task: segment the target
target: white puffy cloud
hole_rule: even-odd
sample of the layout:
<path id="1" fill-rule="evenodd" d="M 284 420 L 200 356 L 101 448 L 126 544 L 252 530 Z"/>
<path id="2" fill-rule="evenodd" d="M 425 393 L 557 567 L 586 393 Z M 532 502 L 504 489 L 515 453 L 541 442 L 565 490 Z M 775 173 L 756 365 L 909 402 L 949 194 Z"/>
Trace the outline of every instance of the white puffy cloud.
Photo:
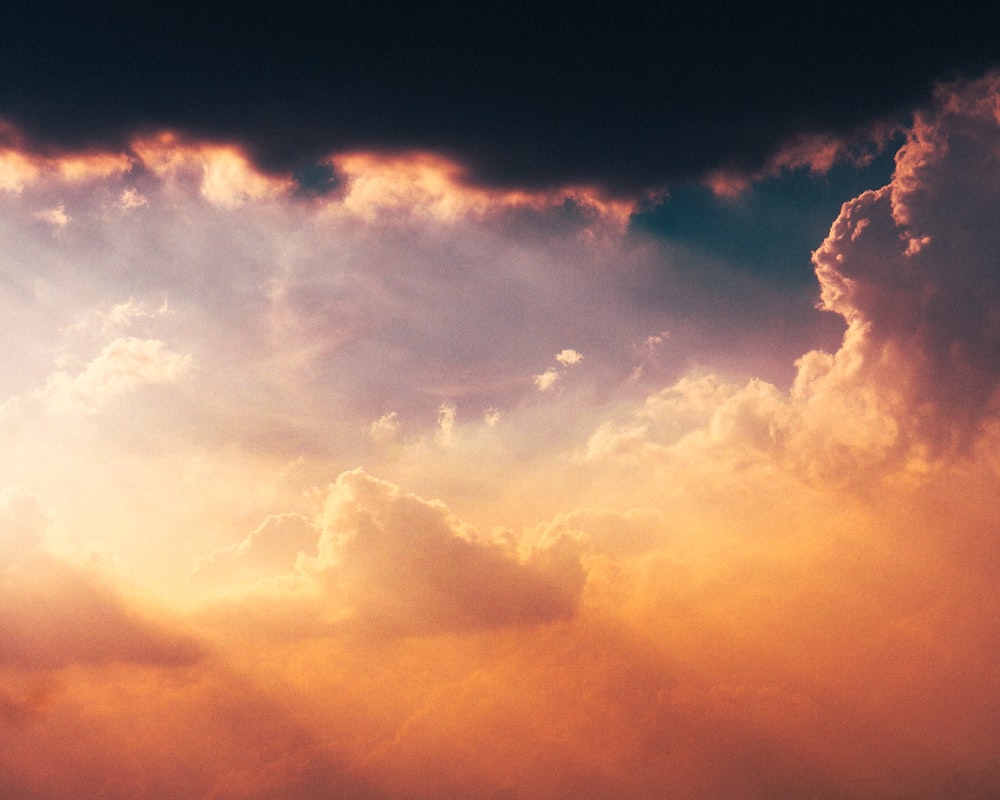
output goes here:
<path id="1" fill-rule="evenodd" d="M 583 355 L 572 349 L 562 349 L 555 357 L 558 362 L 564 366 L 570 366 L 578 364 L 583 360 Z"/>
<path id="2" fill-rule="evenodd" d="M 178 381 L 191 370 L 192 356 L 170 351 L 163 341 L 128 337 L 117 339 L 105 346 L 97 356 L 81 371 L 74 375 L 61 371 L 51 374 L 47 379 L 44 387 L 36 393 L 54 411 L 92 413 L 114 397 L 133 391 L 141 386 L 172 383 Z"/>
<path id="3" fill-rule="evenodd" d="M 533 380 L 537 388 L 541 393 L 549 390 L 556 383 L 560 377 L 560 373 L 555 368 L 548 368 L 546 371 L 538 375 L 534 376 Z"/>

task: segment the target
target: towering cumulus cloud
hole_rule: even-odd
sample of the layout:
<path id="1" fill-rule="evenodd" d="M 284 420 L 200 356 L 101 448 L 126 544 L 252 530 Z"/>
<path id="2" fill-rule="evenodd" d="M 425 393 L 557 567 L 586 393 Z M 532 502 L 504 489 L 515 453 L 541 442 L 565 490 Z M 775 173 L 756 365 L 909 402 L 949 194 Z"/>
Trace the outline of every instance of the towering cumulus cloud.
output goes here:
<path id="1" fill-rule="evenodd" d="M 975 438 L 983 419 L 996 414 L 1000 367 L 1000 230 L 991 218 L 1000 203 L 1000 152 L 996 146 L 1000 113 L 996 76 L 971 85 L 940 90 L 933 109 L 918 115 L 904 146 L 899 150 L 892 184 L 847 203 L 815 258 L 824 308 L 842 314 L 851 328 L 841 359 L 857 359 L 857 368 L 865 379 L 878 382 L 887 408 L 899 414 L 908 434 L 938 452 L 966 448 Z"/>
<path id="2" fill-rule="evenodd" d="M 2 800 L 428 800 L 435 798 L 650 800 L 993 800 L 1000 797 L 1000 556 L 997 509 L 1000 455 L 1000 76 L 943 85 L 892 139 L 884 125 L 856 152 L 831 131 L 767 163 L 717 162 L 688 193 L 750 231 L 756 211 L 875 174 L 866 157 L 893 142 L 877 179 L 836 196 L 812 245 L 817 286 L 735 260 L 740 247 L 712 249 L 639 226 L 654 197 L 609 193 L 598 178 L 559 186 L 559 175 L 593 175 L 554 166 L 545 180 L 492 186 L 460 154 L 363 147 L 323 154 L 308 180 L 233 146 L 150 125 L 91 140 L 111 149 L 66 154 L 22 143 L 15 125 L 0 129 L 0 308 L 7 347 L 0 354 L 0 790 Z M 685 187 L 669 186 L 663 213 L 685 214 Z"/>

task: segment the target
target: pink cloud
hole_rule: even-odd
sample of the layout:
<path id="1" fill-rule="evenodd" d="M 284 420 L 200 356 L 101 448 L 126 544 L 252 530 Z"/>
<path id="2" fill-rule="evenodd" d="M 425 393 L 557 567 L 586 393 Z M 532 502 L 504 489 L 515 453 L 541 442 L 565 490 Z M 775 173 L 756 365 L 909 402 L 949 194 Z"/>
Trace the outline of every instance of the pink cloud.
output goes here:
<path id="1" fill-rule="evenodd" d="M 846 205 L 814 258 L 824 308 L 842 314 L 854 330 L 838 359 L 855 361 L 854 371 L 880 386 L 907 434 L 938 452 L 967 448 L 985 417 L 995 412 L 1000 378 L 1000 274 L 996 254 L 1000 248 L 997 226 L 983 218 L 984 210 L 1000 204 L 1000 161 L 995 144 L 1000 125 L 995 109 L 1000 83 L 995 75 L 972 84 L 941 87 L 933 107 L 919 114 L 899 154 L 892 183 L 877 192 L 867 192 Z"/>

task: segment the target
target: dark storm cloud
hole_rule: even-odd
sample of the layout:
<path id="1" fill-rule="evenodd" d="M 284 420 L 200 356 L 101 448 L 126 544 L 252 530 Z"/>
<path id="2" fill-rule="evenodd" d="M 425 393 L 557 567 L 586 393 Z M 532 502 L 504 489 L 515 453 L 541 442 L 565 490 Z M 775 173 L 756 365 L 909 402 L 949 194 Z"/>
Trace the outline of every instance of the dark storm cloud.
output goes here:
<path id="1" fill-rule="evenodd" d="M 984 69 L 1000 55 L 992 19 L 949 5 L 928 14 L 912 4 L 741 6 L 719 3 L 591 5 L 491 3 L 343 3 L 303 7 L 293 4 L 65 4 L 44 2 L 7 11 L 0 32 L 0 115 L 20 126 L 37 148 L 121 144 L 137 129 L 165 126 L 242 142 L 268 169 L 297 170 L 332 150 L 363 147 L 425 148 L 447 153 L 470 165 L 475 179 L 499 185 L 592 181 L 623 192 L 653 187 L 721 165 L 754 168 L 790 134 L 805 129 L 845 131 L 922 101 L 934 80 Z"/>

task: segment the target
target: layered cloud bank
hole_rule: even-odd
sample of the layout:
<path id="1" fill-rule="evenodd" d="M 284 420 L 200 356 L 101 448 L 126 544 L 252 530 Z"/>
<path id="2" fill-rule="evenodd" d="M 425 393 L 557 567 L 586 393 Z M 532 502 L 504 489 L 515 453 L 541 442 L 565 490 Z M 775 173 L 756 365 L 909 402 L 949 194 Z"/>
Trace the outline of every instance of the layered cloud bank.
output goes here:
<path id="1" fill-rule="evenodd" d="M 812 258 L 820 285 L 808 298 L 751 282 L 719 287 L 727 266 L 628 229 L 629 207 L 584 187 L 530 192 L 468 188 L 457 165 L 432 155 L 332 154 L 327 166 L 344 181 L 333 191 L 303 192 L 301 181 L 261 174 L 239 151 L 163 133 L 132 142 L 128 152 L 48 159 L 12 148 L 0 155 L 0 297 L 9 345 L 1 376 L 0 549 L 0 795 L 12 798 L 538 798 L 991 798 L 1000 795 L 1000 623 L 996 622 L 1000 308 L 995 209 L 1000 207 L 1000 78 L 942 87 L 909 128 L 891 182 L 847 201 Z M 824 338 L 821 314 L 842 320 L 837 341 Z"/>

